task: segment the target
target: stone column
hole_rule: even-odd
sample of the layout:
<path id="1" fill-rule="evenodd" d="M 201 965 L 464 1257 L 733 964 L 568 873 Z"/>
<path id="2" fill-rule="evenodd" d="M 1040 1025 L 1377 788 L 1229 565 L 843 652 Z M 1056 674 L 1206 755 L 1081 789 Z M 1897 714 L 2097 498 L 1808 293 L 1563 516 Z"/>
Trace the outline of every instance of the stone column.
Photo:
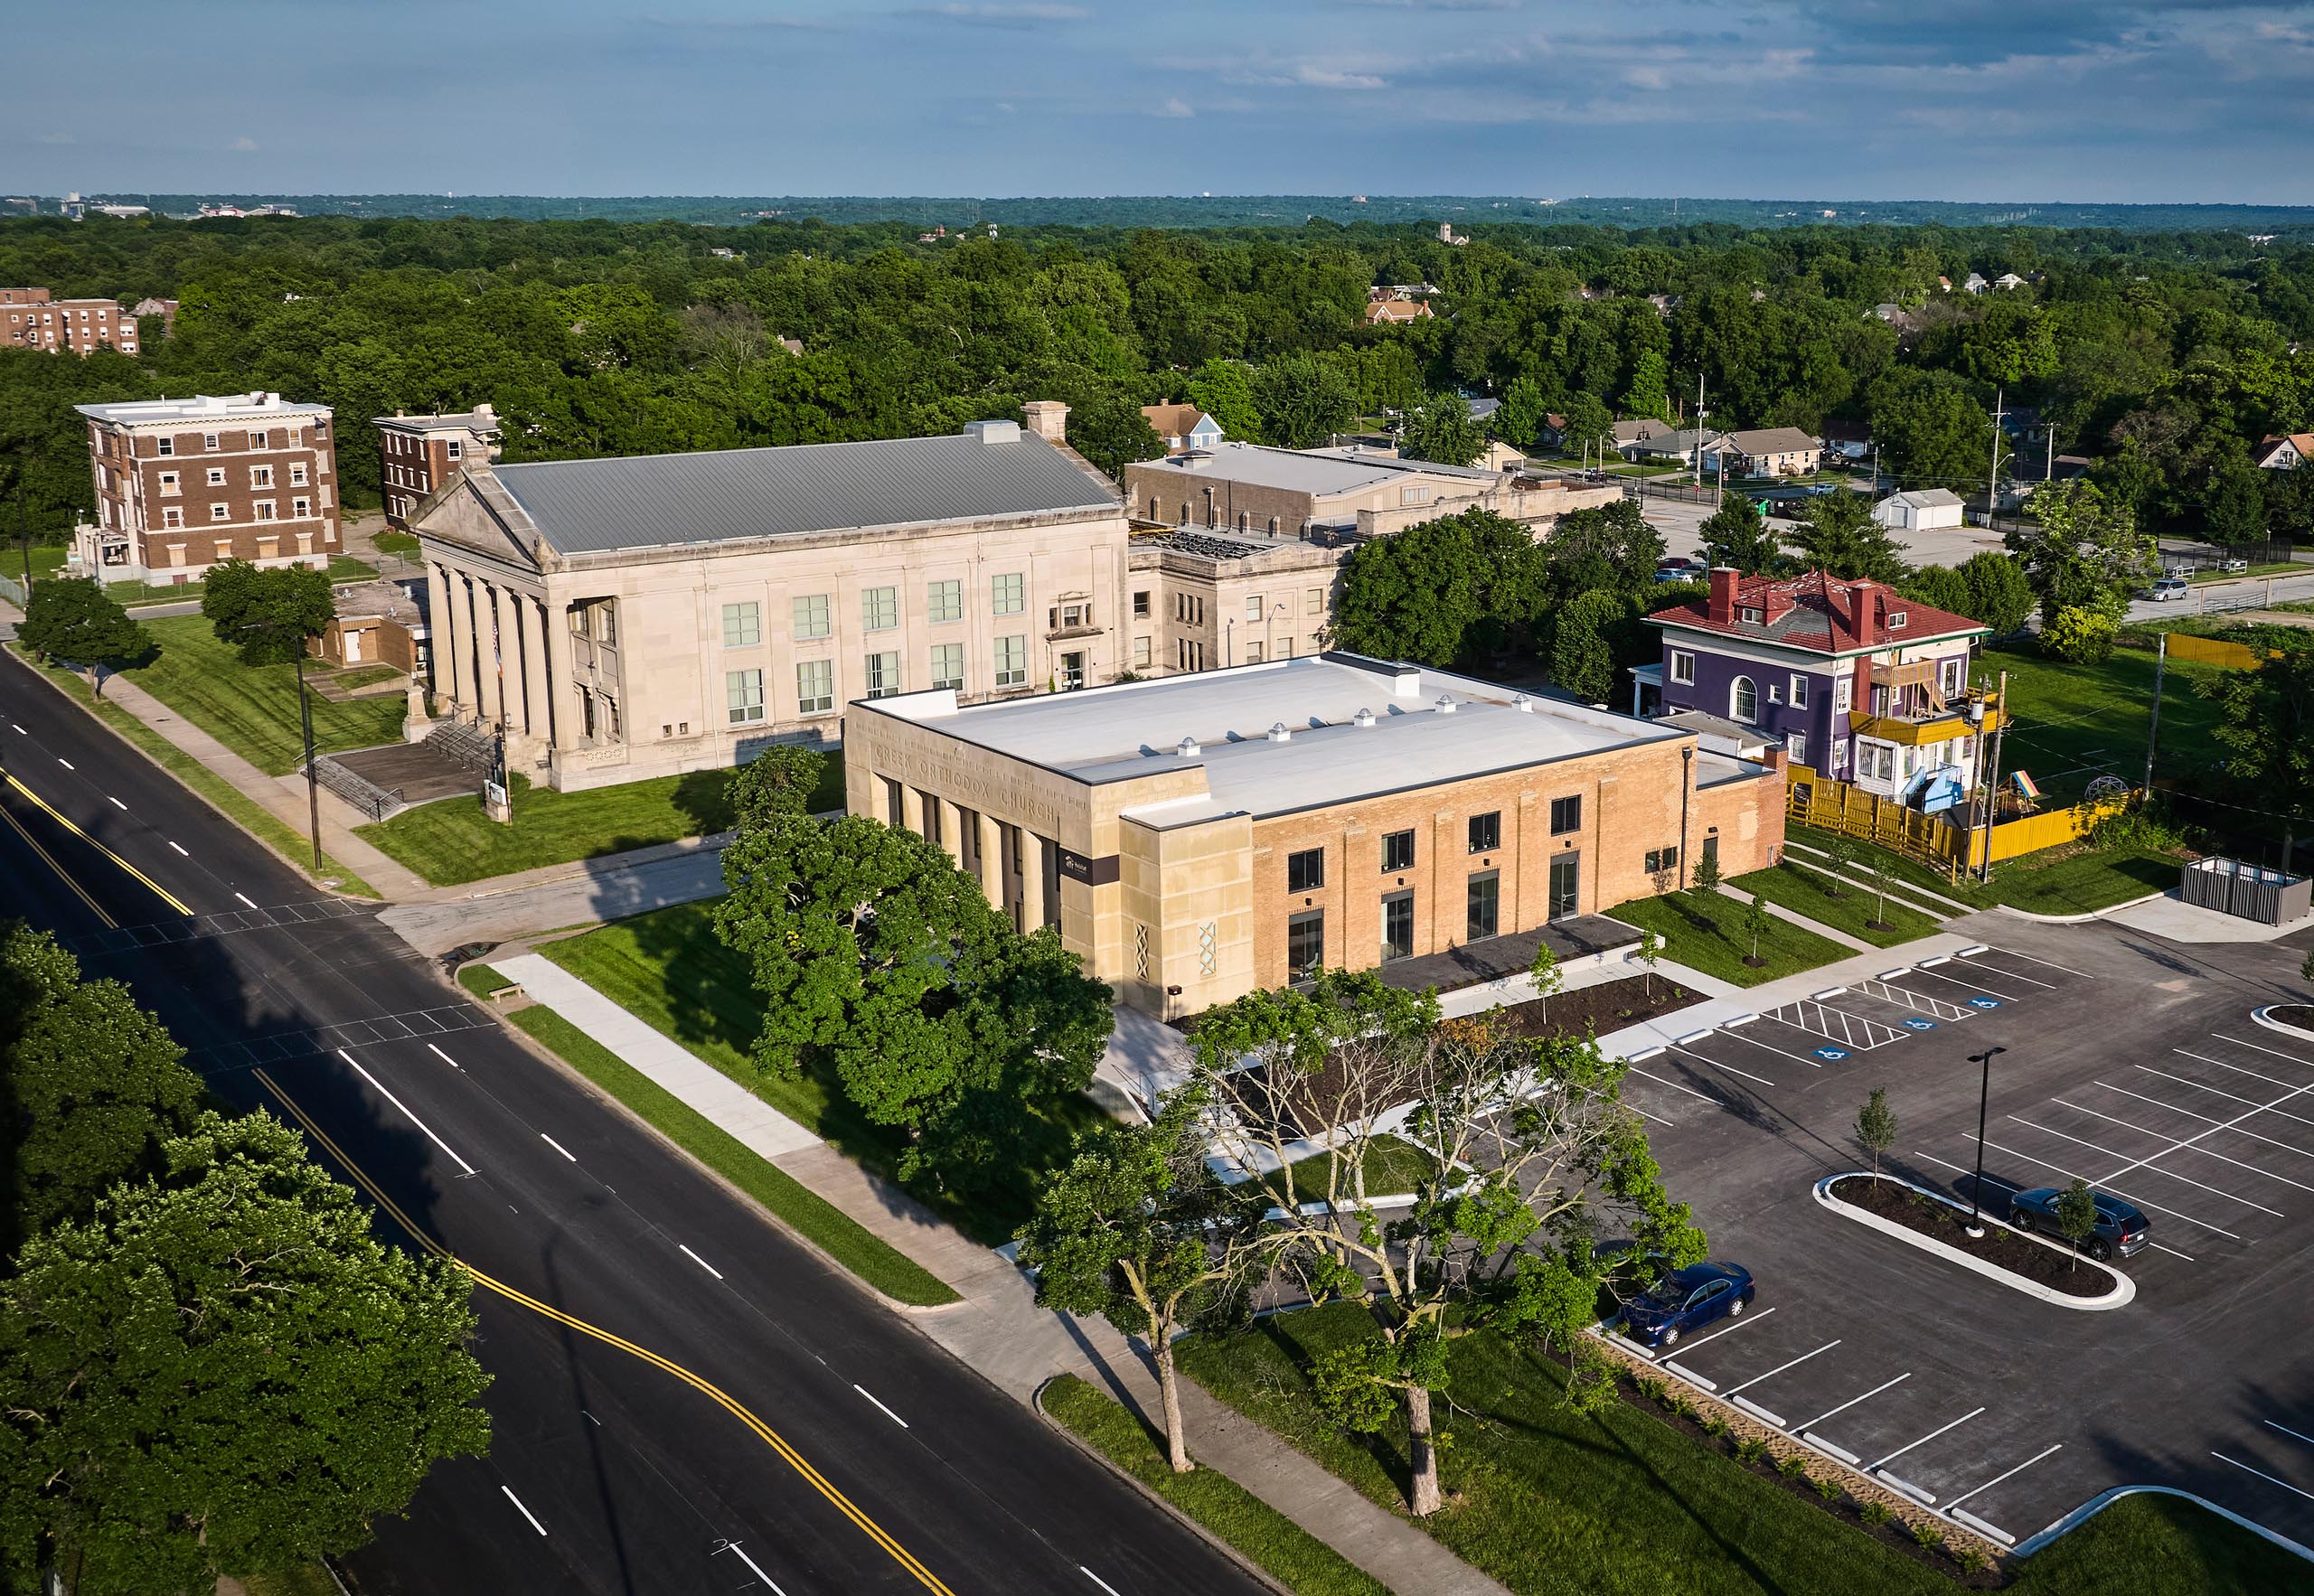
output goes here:
<path id="1" fill-rule="evenodd" d="M 887 822 L 920 836 L 924 834 L 924 795 L 915 787 L 903 784 L 900 788 L 901 813 Z"/>
<path id="2" fill-rule="evenodd" d="M 1060 888 L 1057 844 L 1024 829 L 1023 835 L 1027 846 L 1031 850 L 1031 857 L 1024 862 L 1029 901 L 1024 906 L 1025 929 L 1032 932 L 1046 924 L 1057 924 L 1059 917 Z"/>
<path id="3" fill-rule="evenodd" d="M 487 581 L 479 583 L 475 606 L 476 655 L 480 670 L 481 709 L 484 721 L 503 724 L 506 718 L 503 681 L 503 652 L 499 590 Z"/>
<path id="4" fill-rule="evenodd" d="M 984 812 L 976 812 L 974 821 L 976 831 L 977 876 L 992 906 L 1001 910 L 1003 906 L 1002 856 L 1002 834 L 999 822 Z"/>
<path id="5" fill-rule="evenodd" d="M 547 612 L 542 601 L 528 596 L 518 596 L 515 603 L 522 619 L 526 730 L 541 751 L 552 747 L 554 719 L 550 656 L 546 634 Z"/>
<path id="6" fill-rule="evenodd" d="M 441 564 L 429 561 L 427 569 L 428 600 L 430 687 L 437 700 L 448 700 L 448 705 L 437 704 L 437 712 L 455 716 L 456 651 L 454 641 L 456 630 L 451 613 L 451 584 Z"/>
<path id="7" fill-rule="evenodd" d="M 961 868 L 964 863 L 963 837 L 965 812 L 958 805 L 944 798 L 929 797 L 927 801 L 939 806 L 941 812 L 940 836 L 943 848 L 952 861 Z"/>

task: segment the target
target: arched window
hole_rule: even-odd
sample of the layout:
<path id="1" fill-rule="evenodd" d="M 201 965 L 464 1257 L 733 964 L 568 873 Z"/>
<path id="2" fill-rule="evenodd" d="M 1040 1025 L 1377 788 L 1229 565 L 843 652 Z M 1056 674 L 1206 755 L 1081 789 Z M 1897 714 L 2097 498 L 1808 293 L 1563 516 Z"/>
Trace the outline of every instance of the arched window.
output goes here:
<path id="1" fill-rule="evenodd" d="M 1748 677 L 1739 676 L 1732 682 L 1730 701 L 1732 718 L 1744 724 L 1754 723 L 1757 717 L 1757 690 L 1753 681 Z"/>

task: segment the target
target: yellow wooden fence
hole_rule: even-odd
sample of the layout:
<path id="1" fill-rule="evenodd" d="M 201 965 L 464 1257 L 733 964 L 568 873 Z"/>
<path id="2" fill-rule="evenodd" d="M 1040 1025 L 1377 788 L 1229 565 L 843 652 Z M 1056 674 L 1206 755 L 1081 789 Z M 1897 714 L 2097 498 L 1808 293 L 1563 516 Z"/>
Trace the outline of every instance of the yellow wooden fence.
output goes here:
<path id="1" fill-rule="evenodd" d="M 2231 669 L 2252 670 L 2260 669 L 2267 654 L 2263 651 L 2254 650 L 2243 644 L 2215 638 L 2172 632 L 2168 638 L 2168 652 L 2172 658 L 2207 663 Z"/>
<path id="2" fill-rule="evenodd" d="M 1787 815 L 1790 819 L 1879 844 L 1952 874 L 1980 866 L 1987 858 L 1988 838 L 1983 828 L 1963 828 L 1939 815 L 1927 815 L 1838 779 L 1821 776 L 1808 767 L 1794 765 L 1789 771 Z M 2127 808 L 2128 796 L 2118 797 L 1996 822 L 1989 831 L 1989 857 L 1994 863 L 2081 839 L 2101 820 Z"/>

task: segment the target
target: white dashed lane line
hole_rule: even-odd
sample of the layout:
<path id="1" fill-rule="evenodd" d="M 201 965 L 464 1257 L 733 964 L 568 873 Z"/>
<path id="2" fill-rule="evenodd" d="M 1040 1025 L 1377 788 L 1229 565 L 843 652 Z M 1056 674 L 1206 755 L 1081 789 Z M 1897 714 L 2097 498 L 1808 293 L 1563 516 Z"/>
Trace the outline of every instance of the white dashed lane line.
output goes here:
<path id="1" fill-rule="evenodd" d="M 574 1155 L 570 1153 L 551 1137 L 541 1131 L 541 1138 L 554 1150 L 573 1163 L 577 1161 Z"/>
<path id="2" fill-rule="evenodd" d="M 689 1247 L 682 1244 L 678 1244 L 681 1250 L 702 1269 L 720 1281 L 725 1279 L 721 1272 L 708 1263 Z M 566 1152 L 565 1157 L 570 1157 Z"/>
<path id="3" fill-rule="evenodd" d="M 502 1491 L 510 1501 L 541 1537 L 545 1537 L 548 1532 L 536 1517 L 509 1488 L 502 1484 Z"/>
<path id="4" fill-rule="evenodd" d="M 127 806 L 116 797 L 107 794 L 108 801 L 117 808 L 124 812 L 127 812 Z"/>
<path id="5" fill-rule="evenodd" d="M 187 850 L 173 840 L 168 840 L 168 845 L 182 857 L 189 857 Z"/>

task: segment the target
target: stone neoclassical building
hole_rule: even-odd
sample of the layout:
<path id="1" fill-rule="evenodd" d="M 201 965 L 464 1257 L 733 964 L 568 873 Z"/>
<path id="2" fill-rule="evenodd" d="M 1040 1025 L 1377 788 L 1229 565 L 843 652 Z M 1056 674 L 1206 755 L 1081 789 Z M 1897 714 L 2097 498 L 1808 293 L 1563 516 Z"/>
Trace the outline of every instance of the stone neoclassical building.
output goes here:
<path id="1" fill-rule="evenodd" d="M 847 703 L 936 690 L 971 702 L 1107 683 L 1123 671 L 1127 579 L 1127 521 L 1115 485 L 1065 446 L 1065 405 L 1025 405 L 1026 423 L 977 422 L 956 436 L 639 457 L 501 465 L 473 456 L 409 515 L 428 572 L 435 713 L 505 734 L 508 769 L 566 791 L 731 765 L 769 741 L 838 737 Z"/>
<path id="2" fill-rule="evenodd" d="M 1774 863 L 1783 837 L 1784 778 L 1780 750 L 1751 762 L 1702 749 L 1694 732 L 1424 669 L 1331 652 L 1021 700 L 967 705 L 944 689 L 850 706 L 845 770 L 849 810 L 910 829 L 942 846 L 1020 928 L 1049 925 L 1126 1003 L 1164 1019 L 1196 1013 L 1322 963 L 1357 969 L 1482 942 L 1685 883 L 1688 859 L 1709 853 L 1729 877 Z"/>

